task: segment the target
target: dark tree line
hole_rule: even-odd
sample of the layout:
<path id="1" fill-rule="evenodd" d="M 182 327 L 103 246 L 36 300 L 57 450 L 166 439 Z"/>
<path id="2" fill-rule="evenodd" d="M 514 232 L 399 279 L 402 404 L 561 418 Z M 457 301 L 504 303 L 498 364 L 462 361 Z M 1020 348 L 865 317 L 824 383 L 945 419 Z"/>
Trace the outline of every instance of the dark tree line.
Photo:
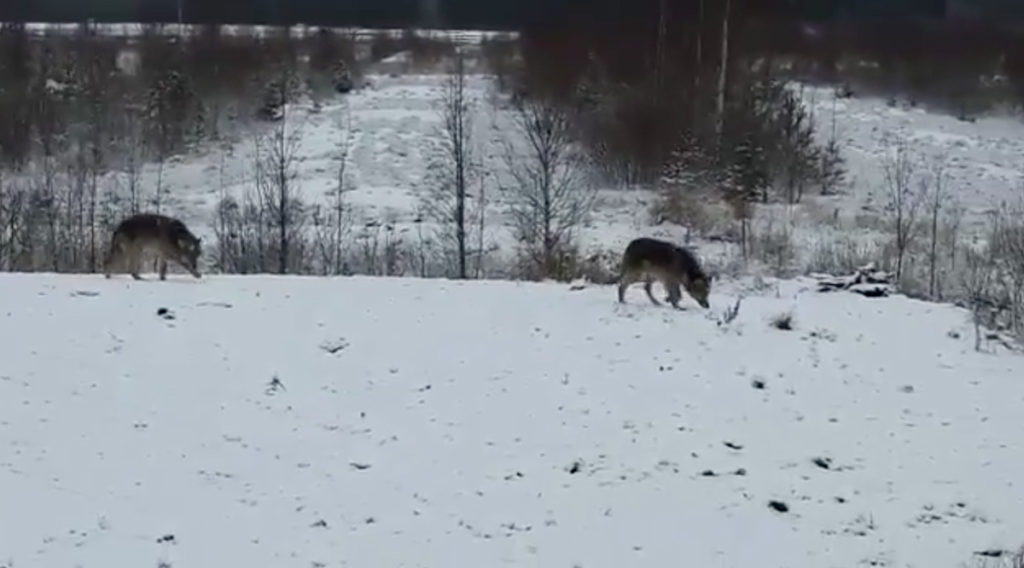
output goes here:
<path id="1" fill-rule="evenodd" d="M 424 24 L 424 0 L 351 0 L 342 2 L 325 0 L 180 0 L 181 15 L 187 23 L 227 23 L 280 25 L 300 22 L 315 25 L 411 27 Z M 693 14 L 698 1 L 692 0 L 497 0 L 485 2 L 474 0 L 436 0 L 440 16 L 438 25 L 460 28 L 516 29 L 526 26 L 560 25 L 586 17 L 615 21 L 643 18 L 658 11 L 663 3 L 679 13 Z M 100 22 L 131 22 L 154 23 L 178 21 L 179 0 L 16 0 L 0 3 L 0 21 L 80 22 L 90 18 Z M 762 0 L 755 2 L 737 2 L 737 9 L 764 15 L 804 20 L 843 17 L 914 16 L 943 17 L 949 4 L 948 0 Z M 963 11 L 1000 18 L 1024 15 L 1019 3 L 1014 0 L 956 0 Z M 706 4 L 721 4 L 710 0 Z"/>

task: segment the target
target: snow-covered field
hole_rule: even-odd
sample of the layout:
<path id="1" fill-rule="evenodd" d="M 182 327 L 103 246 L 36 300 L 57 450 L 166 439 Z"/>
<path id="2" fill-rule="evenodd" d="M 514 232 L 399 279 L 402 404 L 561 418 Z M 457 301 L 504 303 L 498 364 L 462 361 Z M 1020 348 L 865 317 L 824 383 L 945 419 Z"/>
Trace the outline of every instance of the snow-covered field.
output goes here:
<path id="1" fill-rule="evenodd" d="M 250 566 L 707 566 L 826 567 L 879 566 L 955 567 L 970 562 L 976 551 L 1017 547 L 1024 541 L 1023 451 L 1024 357 L 973 351 L 973 333 L 963 310 L 901 298 L 869 299 L 847 293 L 817 294 L 802 280 L 748 290 L 737 319 L 723 326 L 717 321 L 741 289 L 738 285 L 714 290 L 711 310 L 654 308 L 636 287 L 619 306 L 612 286 L 572 290 L 564 285 L 407 279 L 213 276 L 198 281 L 176 275 L 165 283 L 96 276 L 0 275 L 0 565 L 7 567 Z M 794 309 L 794 331 L 770 328 L 770 316 Z"/>
<path id="2" fill-rule="evenodd" d="M 932 175 L 937 162 L 942 164 L 948 189 L 960 206 L 965 208 L 965 223 L 975 226 L 984 221 L 988 212 L 998 207 L 1001 202 L 1024 198 L 1024 124 L 1019 116 L 984 116 L 972 123 L 960 120 L 951 115 L 901 104 L 891 106 L 882 97 L 836 99 L 832 88 L 806 87 L 801 95 L 814 114 L 819 127 L 818 138 L 824 142 L 830 137 L 833 112 L 836 119 L 836 134 L 850 173 L 844 195 L 824 202 L 840 210 L 840 216 L 851 217 L 861 214 L 878 214 L 885 206 L 887 197 L 883 169 L 886 155 L 891 153 L 897 141 L 902 139 L 907 144 L 917 174 L 926 177 Z"/>

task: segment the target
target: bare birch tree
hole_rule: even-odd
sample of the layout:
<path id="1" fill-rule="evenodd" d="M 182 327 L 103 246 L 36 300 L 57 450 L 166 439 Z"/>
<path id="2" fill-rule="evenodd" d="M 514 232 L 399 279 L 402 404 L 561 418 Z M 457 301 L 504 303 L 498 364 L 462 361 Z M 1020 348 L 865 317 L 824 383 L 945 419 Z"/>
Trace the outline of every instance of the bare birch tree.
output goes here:
<path id="1" fill-rule="evenodd" d="M 476 113 L 476 104 L 471 98 L 467 88 L 467 76 L 464 56 L 461 50 L 457 50 L 444 85 L 440 101 L 440 113 L 441 123 L 436 154 L 430 166 L 431 172 L 427 180 L 432 185 L 423 204 L 423 211 L 429 219 L 438 225 L 436 239 L 442 248 L 441 253 L 446 259 L 454 256 L 454 276 L 461 279 L 468 278 L 468 253 L 471 229 L 474 224 L 468 207 L 470 195 L 469 189 L 480 173 L 474 150 L 473 124 Z"/>
<path id="2" fill-rule="evenodd" d="M 975 350 L 980 352 L 982 341 L 982 326 L 988 323 L 984 315 L 991 296 L 992 276 L 992 264 L 985 255 L 968 249 L 965 254 L 965 269 L 961 276 L 961 286 L 967 298 L 972 316 L 972 322 L 975 332 Z"/>
<path id="3" fill-rule="evenodd" d="M 930 237 L 928 261 L 929 265 L 929 297 L 937 300 L 938 286 L 937 280 L 940 233 L 940 221 L 944 208 L 944 203 L 946 199 L 946 175 L 944 163 L 945 155 L 935 161 L 932 170 L 929 197 L 929 229 Z"/>
<path id="4" fill-rule="evenodd" d="M 347 176 L 347 168 L 352 145 L 352 133 L 350 127 L 350 117 L 347 105 L 337 125 L 341 133 L 337 149 L 338 162 L 337 169 L 337 185 L 330 193 L 330 202 L 327 208 L 318 207 L 314 210 L 313 219 L 317 234 L 316 248 L 319 253 L 320 273 L 336 275 L 347 272 L 345 258 L 346 242 L 351 231 L 351 213 L 345 201 L 345 193 L 349 188 Z"/>
<path id="5" fill-rule="evenodd" d="M 301 271 L 305 246 L 304 234 L 306 218 L 305 207 L 299 195 L 297 164 L 298 150 L 301 137 L 301 127 L 292 126 L 286 109 L 284 110 L 281 119 L 274 124 L 269 134 L 261 135 L 256 137 L 257 175 L 257 190 L 261 209 L 265 212 L 273 238 L 273 247 L 276 254 L 276 273 L 283 274 L 292 271 Z"/>
<path id="6" fill-rule="evenodd" d="M 509 211 L 528 275 L 536 278 L 569 276 L 576 232 L 586 219 L 594 204 L 595 194 L 587 179 L 584 160 L 573 142 L 570 117 L 564 108 L 543 100 L 515 97 L 513 101 L 513 136 L 519 138 L 506 140 L 505 163 L 513 183 L 507 190 Z"/>
<path id="7" fill-rule="evenodd" d="M 897 141 L 892 151 L 883 161 L 883 171 L 887 194 L 887 209 L 895 242 L 896 256 L 896 265 L 895 270 L 897 283 L 901 281 L 906 257 L 917 236 L 919 210 L 922 203 L 922 193 L 913 186 L 916 166 L 904 140 Z"/>

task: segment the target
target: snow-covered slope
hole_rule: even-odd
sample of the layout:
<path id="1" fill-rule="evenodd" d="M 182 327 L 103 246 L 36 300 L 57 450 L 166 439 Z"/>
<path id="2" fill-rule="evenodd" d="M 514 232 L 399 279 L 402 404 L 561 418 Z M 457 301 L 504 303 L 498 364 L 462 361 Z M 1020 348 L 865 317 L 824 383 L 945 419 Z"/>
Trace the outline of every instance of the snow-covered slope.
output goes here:
<path id="1" fill-rule="evenodd" d="M 899 140 L 907 144 L 915 175 L 927 178 L 935 174 L 936 163 L 941 164 L 947 190 L 958 205 L 965 209 L 965 221 L 971 230 L 987 220 L 987 214 L 1004 202 L 1024 199 L 1024 127 L 1019 116 L 984 116 L 973 122 L 959 120 L 951 114 L 903 105 L 889 105 L 884 98 L 871 96 L 837 99 L 832 88 L 808 87 L 800 91 L 805 104 L 815 114 L 819 141 L 826 142 L 832 134 L 832 121 L 835 116 L 835 133 L 850 174 L 845 195 L 833 200 L 842 215 L 852 217 L 858 214 L 879 213 L 886 205 L 888 191 L 884 178 L 884 163 Z"/>
<path id="2" fill-rule="evenodd" d="M 738 288 L 715 290 L 712 310 L 655 308 L 637 287 L 620 307 L 610 286 L 573 290 L 563 285 L 358 278 L 233 277 L 137 282 L 121 277 L 6 274 L 0 285 L 0 565 L 18 567 L 87 567 L 360 566 L 706 566 L 745 567 L 960 566 L 978 550 L 1018 546 L 1024 538 L 1024 420 L 1024 359 L 1017 355 L 973 352 L 973 334 L 962 310 L 900 298 L 868 299 L 844 293 L 817 295 L 806 281 L 784 282 L 745 299 L 735 322 L 717 324 Z M 793 308 L 795 330 L 774 330 L 766 320 Z M 784 514 L 768 507 L 773 499 L 789 506 Z"/>
<path id="3" fill-rule="evenodd" d="M 927 178 L 936 160 L 944 161 L 947 189 L 955 196 L 946 203 L 964 207 L 964 233 L 982 231 L 988 222 L 987 213 L 1003 202 L 1024 198 L 1021 191 L 1024 168 L 1024 125 L 1013 117 L 988 117 L 969 124 L 943 113 L 889 106 L 877 96 L 836 100 L 831 89 L 807 87 L 801 93 L 804 103 L 813 110 L 821 142 L 829 138 L 834 114 L 837 135 L 850 174 L 840 196 L 822 198 L 811 194 L 797 208 L 766 207 L 761 216 L 774 217 L 777 225 L 785 221 L 806 250 L 817 242 L 852 235 L 875 235 L 887 200 L 883 177 L 884 158 L 900 137 L 909 144 L 917 175 Z M 290 107 L 290 123 L 301 140 L 297 151 L 295 192 L 308 204 L 326 204 L 336 187 L 343 146 L 349 147 L 345 167 L 346 197 L 357 237 L 364 223 L 391 224 L 407 242 L 417 242 L 421 202 L 434 182 L 428 178 L 432 147 L 440 126 L 439 110 L 444 74 L 369 74 L 368 87 L 326 99 L 317 111 L 306 100 Z M 225 146 L 171 159 L 160 173 L 155 163 L 144 167 L 141 184 L 148 200 L 153 198 L 158 174 L 165 189 L 165 208 L 212 242 L 216 202 L 223 195 L 240 196 L 254 187 L 252 137 L 247 135 Z M 508 110 L 493 109 L 492 77 L 472 74 L 467 84 L 468 96 L 477 102 L 473 133 L 475 155 L 484 166 L 487 208 L 485 240 L 510 255 L 514 245 L 504 190 L 512 184 L 503 170 L 504 145 L 515 133 Z M 580 244 L 586 253 L 619 249 L 640 234 L 681 240 L 684 230 L 668 225 L 652 226 L 649 205 L 655 200 L 651 190 L 603 187 L 594 213 L 580 233 Z M 104 182 L 112 188 L 125 182 L 114 175 Z"/>

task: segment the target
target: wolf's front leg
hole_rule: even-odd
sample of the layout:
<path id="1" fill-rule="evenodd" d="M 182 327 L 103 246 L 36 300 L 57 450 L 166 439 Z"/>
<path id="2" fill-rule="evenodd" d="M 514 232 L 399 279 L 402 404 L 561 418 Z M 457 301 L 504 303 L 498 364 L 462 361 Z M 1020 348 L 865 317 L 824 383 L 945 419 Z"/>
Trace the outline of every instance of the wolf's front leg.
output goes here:
<path id="1" fill-rule="evenodd" d="M 669 280 L 664 280 L 663 285 L 667 292 L 666 301 L 670 303 L 674 309 L 680 309 L 679 304 L 682 296 L 679 282 L 673 279 Z"/>

